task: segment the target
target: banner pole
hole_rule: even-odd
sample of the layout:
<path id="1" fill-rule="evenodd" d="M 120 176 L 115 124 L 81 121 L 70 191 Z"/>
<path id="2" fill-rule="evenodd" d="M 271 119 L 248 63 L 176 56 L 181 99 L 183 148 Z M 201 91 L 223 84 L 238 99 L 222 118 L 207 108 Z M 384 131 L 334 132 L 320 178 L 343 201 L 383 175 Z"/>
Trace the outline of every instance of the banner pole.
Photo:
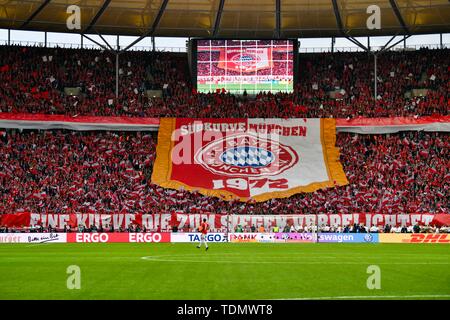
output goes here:
<path id="1" fill-rule="evenodd" d="M 229 211 L 227 211 L 227 221 L 226 236 L 226 241 L 229 242 Z"/>
<path id="2" fill-rule="evenodd" d="M 318 227 L 319 229 L 318 222 L 318 216 L 316 212 L 316 217 L 315 221 L 316 227 L 316 243 L 319 243 L 318 230 L 319 232 Z"/>

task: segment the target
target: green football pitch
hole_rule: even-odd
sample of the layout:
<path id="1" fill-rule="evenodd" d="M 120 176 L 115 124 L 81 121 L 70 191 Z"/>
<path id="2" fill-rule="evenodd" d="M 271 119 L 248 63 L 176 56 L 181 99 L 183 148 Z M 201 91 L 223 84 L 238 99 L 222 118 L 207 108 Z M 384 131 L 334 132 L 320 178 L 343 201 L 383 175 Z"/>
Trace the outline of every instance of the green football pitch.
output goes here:
<path id="1" fill-rule="evenodd" d="M 194 244 L 172 243 L 60 244 L 0 244 L 0 299 L 163 299 L 167 300 L 218 299 L 444 299 L 450 299 L 450 251 L 448 245 L 436 244 L 271 244 L 245 243 L 211 243 L 208 251 L 196 248 Z M 380 272 L 380 289 L 367 289 L 368 277 L 374 276 L 367 267 L 377 265 Z M 67 282 L 71 283 L 75 274 L 67 274 L 67 268 L 73 265 L 78 266 L 80 271 L 80 289 L 68 289 Z"/>

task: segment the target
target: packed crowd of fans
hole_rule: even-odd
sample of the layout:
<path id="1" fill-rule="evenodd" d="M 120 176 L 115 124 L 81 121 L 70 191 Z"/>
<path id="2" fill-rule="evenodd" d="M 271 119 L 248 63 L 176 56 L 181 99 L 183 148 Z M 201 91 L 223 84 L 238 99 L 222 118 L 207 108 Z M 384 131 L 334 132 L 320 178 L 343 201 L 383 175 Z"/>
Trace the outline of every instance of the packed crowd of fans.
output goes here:
<path id="1" fill-rule="evenodd" d="M 41 48 L 0 46 L 0 80 L 3 84 L 0 88 L 0 112 L 16 112 L 80 115 L 102 115 L 106 116 L 123 115 L 145 116 L 145 108 L 151 107 L 151 102 L 144 93 L 148 90 L 162 90 L 165 96 L 179 95 L 179 88 L 188 88 L 185 72 L 186 65 L 184 56 L 154 52 L 127 52 L 120 55 L 119 64 L 119 98 L 115 98 L 115 56 L 108 51 L 53 48 Z M 80 87 L 80 94 L 74 95 L 64 93 L 65 87 L 69 88 Z"/>
<path id="2" fill-rule="evenodd" d="M 450 233 L 450 226 L 446 225 L 439 226 L 433 225 L 426 225 L 420 226 L 419 224 L 411 225 L 394 226 L 389 224 L 377 226 L 373 225 L 369 227 L 362 224 L 355 223 L 344 226 L 334 225 L 333 226 L 327 225 L 318 226 L 313 224 L 307 226 L 293 225 L 287 225 L 283 228 L 275 226 L 265 228 L 263 225 L 255 226 L 246 226 L 238 225 L 234 228 L 227 229 L 226 227 L 219 228 L 211 227 L 209 231 L 227 233 L 231 232 L 238 233 L 289 233 L 293 234 L 298 233 Z M 62 232 L 66 233 L 75 232 L 83 233 L 126 232 L 132 233 L 147 232 L 198 232 L 197 228 L 187 225 L 180 229 L 174 226 L 163 229 L 158 227 L 152 229 L 135 223 L 131 223 L 124 229 L 121 225 L 117 230 L 111 225 L 102 225 L 96 226 L 95 224 L 88 226 L 81 224 L 77 226 L 69 223 L 62 228 L 56 228 L 50 225 L 45 227 L 41 224 L 34 225 L 29 227 L 14 227 L 0 226 L 0 233 L 41 233 Z"/>
<path id="3" fill-rule="evenodd" d="M 450 108 L 449 85 L 450 81 L 450 49 L 434 50 L 425 49 L 409 52 L 387 52 L 379 55 L 377 76 L 378 94 L 374 97 L 374 88 L 373 56 L 366 53 L 336 53 L 304 54 L 299 57 L 298 82 L 292 94 L 281 93 L 275 94 L 262 93 L 254 97 L 239 97 L 226 93 L 197 93 L 190 82 L 187 54 L 148 52 L 126 52 L 119 56 L 119 97 L 115 98 L 115 56 L 107 51 L 52 48 L 41 48 L 10 46 L 0 46 L 0 112 L 15 112 L 80 115 L 151 117 L 326 117 L 352 118 L 359 116 L 376 117 L 430 115 L 435 114 L 448 115 Z M 63 90 L 67 87 L 81 87 L 80 95 L 67 95 Z M 163 90 L 163 97 L 148 96 L 145 91 L 153 89 Z M 416 97 L 411 93 L 411 89 L 427 89 Z"/>
<path id="4" fill-rule="evenodd" d="M 8 130 L 0 140 L 0 213 L 11 213 L 25 211 L 36 213 L 145 213 L 177 212 L 182 213 L 260 214 L 357 213 L 371 212 L 384 213 L 450 213 L 449 189 L 450 173 L 449 159 L 450 141 L 448 133 L 405 132 L 387 135 L 365 135 L 338 133 L 337 144 L 341 151 L 341 159 L 349 184 L 345 186 L 320 190 L 313 193 L 298 194 L 288 198 L 271 200 L 258 203 L 251 200 L 245 203 L 204 196 L 198 193 L 181 190 L 164 189 L 150 182 L 153 163 L 155 159 L 155 137 L 145 133 L 105 132 L 76 132 L 56 130 L 19 132 Z"/>
<path id="5" fill-rule="evenodd" d="M 406 132 L 388 135 L 365 135 L 338 133 L 337 144 L 341 151 L 341 161 L 349 181 L 349 185 L 258 203 L 251 201 L 245 203 L 204 196 L 196 192 L 164 189 L 150 182 L 155 155 L 156 137 L 150 133 L 122 132 L 19 131 L 1 129 L 0 134 L 0 214 L 26 211 L 37 213 L 157 213 L 163 212 L 253 214 L 352 213 L 370 212 L 385 213 L 450 213 L 449 188 L 449 133 Z M 205 94 L 196 92 L 190 81 L 187 55 L 155 52 L 128 52 L 120 55 L 119 98 L 115 97 L 115 56 L 106 51 L 0 46 L 0 112 L 143 117 L 278 117 L 338 117 L 342 118 L 431 115 L 448 115 L 450 110 L 450 50 L 421 50 L 410 52 L 388 52 L 378 56 L 378 97 L 373 96 L 373 57 L 365 53 L 326 53 L 302 55 L 299 61 L 299 80 L 294 93 L 260 93 L 254 97 L 232 95 L 224 91 Z M 68 87 L 80 87 L 80 95 L 68 95 L 63 90 Z M 146 96 L 146 90 L 163 90 L 162 98 Z M 408 96 L 412 89 L 427 89 L 425 96 Z"/>
<path id="6" fill-rule="evenodd" d="M 449 85 L 450 57 L 450 50 L 429 50 L 423 49 L 415 51 L 390 52 L 378 55 L 377 70 L 377 98 L 374 97 L 374 57 L 365 53 L 349 53 L 308 55 L 300 58 L 299 81 L 297 92 L 294 96 L 294 102 L 299 105 L 304 105 L 311 110 L 309 117 L 353 117 L 358 116 L 379 117 L 417 115 L 448 114 L 450 109 Z M 413 89 L 428 89 L 426 96 L 407 97 L 406 94 Z M 327 98 L 327 91 L 337 90 L 337 99 L 331 99 Z"/>

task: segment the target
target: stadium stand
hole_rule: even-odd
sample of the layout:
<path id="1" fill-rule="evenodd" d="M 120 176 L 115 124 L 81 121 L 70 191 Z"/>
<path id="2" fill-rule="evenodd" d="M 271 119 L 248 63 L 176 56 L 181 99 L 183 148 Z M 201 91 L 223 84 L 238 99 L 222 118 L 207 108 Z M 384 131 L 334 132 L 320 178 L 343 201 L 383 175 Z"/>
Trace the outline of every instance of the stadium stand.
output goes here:
<path id="1" fill-rule="evenodd" d="M 449 193 L 450 169 L 448 165 L 450 141 L 447 133 L 405 132 L 387 135 L 362 135 L 347 133 L 338 134 L 337 145 L 341 151 L 341 160 L 350 183 L 346 186 L 322 190 L 313 193 L 299 194 L 285 199 L 274 199 L 264 202 L 229 202 L 219 199 L 181 190 L 164 189 L 149 182 L 155 157 L 155 137 L 150 134 L 127 132 L 76 132 L 56 130 L 42 131 L 26 131 L 8 130 L 0 143 L 0 213 L 10 213 L 24 211 L 39 213 L 157 213 L 165 212 L 198 213 L 262 214 L 321 213 L 450 213 Z"/>
<path id="2" fill-rule="evenodd" d="M 0 112 L 145 117 L 317 117 L 353 118 L 359 116 L 373 117 L 400 116 L 448 115 L 450 108 L 449 87 L 450 49 L 422 50 L 401 52 L 387 52 L 379 56 L 378 95 L 376 103 L 373 96 L 373 59 L 365 53 L 323 53 L 302 55 L 299 65 L 299 82 L 293 94 L 270 94 L 262 93 L 253 98 L 241 98 L 225 93 L 200 94 L 195 92 L 190 84 L 187 55 L 183 54 L 133 51 L 124 53 L 120 61 L 120 96 L 116 99 L 114 95 L 114 58 L 109 52 L 101 50 L 0 46 L 0 81 L 4 84 L 0 89 Z M 162 90 L 162 97 L 148 96 L 148 90 Z M 63 93 L 65 88 L 77 88 L 76 95 Z"/>
<path id="3" fill-rule="evenodd" d="M 150 107 L 152 103 L 146 94 L 147 90 L 161 89 L 165 96 L 179 95 L 187 89 L 187 77 L 183 70 L 187 68 L 185 56 L 155 52 L 129 52 L 122 54 L 119 74 L 121 78 L 120 85 L 120 95 L 117 100 L 114 95 L 115 85 L 115 57 L 107 51 L 52 48 L 1 46 L 0 51 L 0 79 L 4 85 L 0 88 L 0 112 L 24 112 L 29 113 L 97 115 L 109 116 L 118 115 L 143 116 L 147 114 L 145 110 Z M 80 88 L 73 94 L 64 93 L 64 88 Z"/>
<path id="4" fill-rule="evenodd" d="M 350 185 L 258 203 L 229 202 L 187 191 L 163 189 L 149 182 L 156 153 L 156 137 L 152 134 L 133 132 L 75 132 L 58 130 L 36 131 L 2 130 L 0 137 L 0 214 L 27 211 L 37 213 L 159 213 L 163 212 L 251 214 L 352 213 L 358 212 L 399 213 L 449 213 L 449 137 L 447 133 L 405 132 L 387 135 L 362 135 L 347 133 L 338 133 L 337 145 L 341 151 L 341 159 Z M 261 93 L 254 97 L 239 97 L 224 92 L 204 94 L 195 92 L 190 83 L 187 56 L 183 54 L 152 52 L 125 52 L 120 61 L 120 96 L 115 99 L 113 57 L 108 51 L 34 47 L 0 46 L 0 82 L 0 111 L 8 113 L 30 113 L 142 117 L 329 117 L 352 118 L 361 116 L 374 117 L 448 115 L 450 108 L 449 85 L 450 49 L 436 50 L 423 49 L 410 52 L 386 52 L 379 57 L 378 96 L 374 103 L 372 61 L 366 53 L 324 53 L 303 55 L 299 65 L 299 81 L 294 93 Z M 161 90 L 162 97 L 152 97 L 147 90 Z"/>

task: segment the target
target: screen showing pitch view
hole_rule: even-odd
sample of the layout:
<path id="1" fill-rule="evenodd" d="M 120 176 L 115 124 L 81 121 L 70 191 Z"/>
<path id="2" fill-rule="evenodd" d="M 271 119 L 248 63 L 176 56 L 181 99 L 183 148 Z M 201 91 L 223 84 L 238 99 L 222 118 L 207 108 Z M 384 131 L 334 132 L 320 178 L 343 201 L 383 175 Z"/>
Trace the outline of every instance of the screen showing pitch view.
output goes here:
<path id="1" fill-rule="evenodd" d="M 294 47 L 293 40 L 198 40 L 197 45 L 197 91 L 206 93 L 224 89 L 228 92 L 241 94 L 245 91 L 249 94 L 256 94 L 261 91 L 272 92 L 292 92 L 294 83 L 294 61 Z"/>

